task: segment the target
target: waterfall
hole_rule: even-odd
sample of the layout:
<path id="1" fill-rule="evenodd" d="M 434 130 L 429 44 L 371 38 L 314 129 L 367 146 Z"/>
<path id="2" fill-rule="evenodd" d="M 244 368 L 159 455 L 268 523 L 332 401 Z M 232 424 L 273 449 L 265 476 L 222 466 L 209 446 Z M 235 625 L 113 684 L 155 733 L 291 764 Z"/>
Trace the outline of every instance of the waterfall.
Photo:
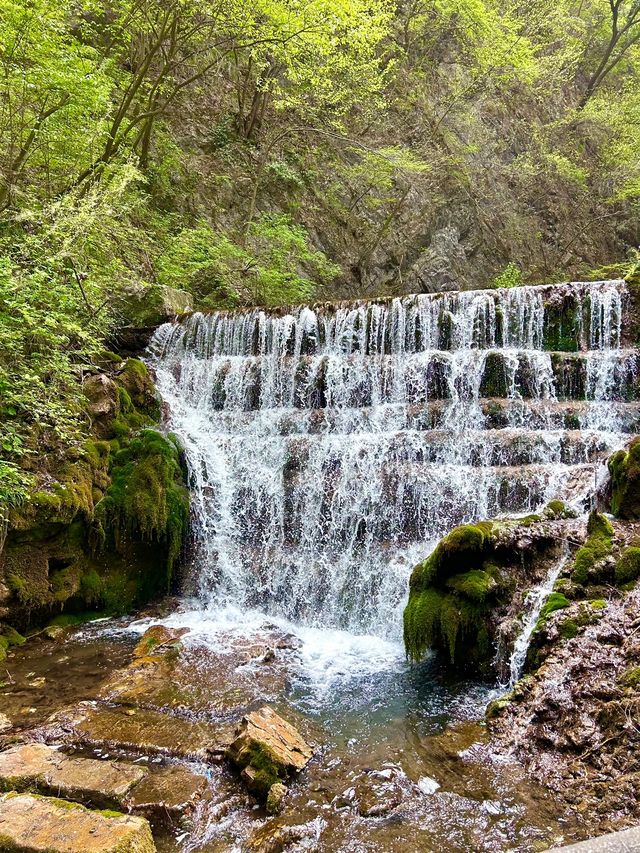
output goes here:
<path id="1" fill-rule="evenodd" d="M 546 577 L 541 583 L 529 590 L 524 602 L 524 616 L 520 632 L 515 641 L 509 662 L 509 678 L 508 689 L 512 689 L 521 676 L 525 665 L 529 644 L 544 605 L 552 591 L 555 583 L 569 558 L 569 549 L 565 548 L 561 558 L 550 568 Z"/>
<path id="2" fill-rule="evenodd" d="M 160 392 L 170 409 L 170 427 L 183 440 L 191 476 L 197 548 L 193 576 L 203 608 L 237 605 L 301 623 L 396 638 L 411 569 L 452 526 L 473 519 L 534 511 L 556 496 L 585 507 L 603 459 L 638 427 L 636 351 L 622 348 L 621 326 L 627 294 L 623 281 L 417 295 L 394 299 L 266 311 L 258 309 L 193 315 L 158 329 L 149 350 Z"/>

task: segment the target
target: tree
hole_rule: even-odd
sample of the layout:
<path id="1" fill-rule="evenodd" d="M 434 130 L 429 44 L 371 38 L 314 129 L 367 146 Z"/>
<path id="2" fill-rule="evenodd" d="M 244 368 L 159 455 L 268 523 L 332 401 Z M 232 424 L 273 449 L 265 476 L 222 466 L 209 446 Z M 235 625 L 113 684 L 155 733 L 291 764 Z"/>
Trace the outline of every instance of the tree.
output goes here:
<path id="1" fill-rule="evenodd" d="M 620 64 L 629 54 L 632 48 L 640 43 L 640 2 L 636 0 L 607 0 L 610 14 L 607 25 L 608 37 L 601 52 L 599 61 L 588 79 L 585 91 L 579 102 L 579 108 L 583 108 L 596 91 L 600 88 L 605 80 Z"/>

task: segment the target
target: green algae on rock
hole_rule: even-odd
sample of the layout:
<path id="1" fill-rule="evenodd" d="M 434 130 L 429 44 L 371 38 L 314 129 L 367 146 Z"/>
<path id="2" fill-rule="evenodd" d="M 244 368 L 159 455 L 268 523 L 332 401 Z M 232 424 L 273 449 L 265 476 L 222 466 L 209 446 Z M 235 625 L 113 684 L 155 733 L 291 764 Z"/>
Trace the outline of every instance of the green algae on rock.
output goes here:
<path id="1" fill-rule="evenodd" d="M 407 656 L 414 661 L 420 660 L 429 648 L 446 650 L 451 663 L 477 663 L 488 655 L 489 637 L 486 625 L 487 612 L 490 608 L 490 599 L 498 587 L 495 567 L 485 562 L 491 551 L 493 526 L 491 522 L 481 522 L 474 525 L 463 525 L 456 528 L 442 540 L 427 559 L 414 568 L 410 580 L 410 597 L 404 612 L 404 639 Z"/>
<path id="2" fill-rule="evenodd" d="M 573 582 L 584 586 L 591 582 L 597 582 L 597 564 L 611 553 L 614 533 L 613 527 L 606 517 L 594 510 L 589 517 L 587 528 L 588 536 L 584 545 L 577 551 L 571 576 Z"/>
<path id="3" fill-rule="evenodd" d="M 624 520 L 635 520 L 640 519 L 640 437 L 636 437 L 630 444 L 627 450 L 619 450 L 610 457 L 608 464 L 612 482 L 611 505 L 611 511 L 615 516 Z"/>

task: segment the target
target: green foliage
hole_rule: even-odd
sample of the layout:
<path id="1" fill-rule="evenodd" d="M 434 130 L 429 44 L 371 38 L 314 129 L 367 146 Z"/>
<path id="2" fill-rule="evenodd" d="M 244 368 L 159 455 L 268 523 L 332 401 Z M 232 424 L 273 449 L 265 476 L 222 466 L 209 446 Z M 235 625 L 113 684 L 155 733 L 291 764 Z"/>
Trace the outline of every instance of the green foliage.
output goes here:
<path id="1" fill-rule="evenodd" d="M 494 278 L 491 285 L 492 288 L 510 288 L 519 286 L 523 284 L 522 270 L 517 264 L 510 262 L 501 273 Z"/>

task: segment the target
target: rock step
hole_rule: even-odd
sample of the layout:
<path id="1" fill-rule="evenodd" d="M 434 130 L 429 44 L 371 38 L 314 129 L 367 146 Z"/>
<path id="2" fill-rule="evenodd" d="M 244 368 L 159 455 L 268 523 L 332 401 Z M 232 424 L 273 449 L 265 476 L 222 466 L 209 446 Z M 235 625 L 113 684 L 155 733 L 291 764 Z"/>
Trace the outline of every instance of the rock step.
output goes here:
<path id="1" fill-rule="evenodd" d="M 327 447 L 326 460 L 333 462 L 334 456 L 344 456 L 352 446 L 359 455 L 367 447 L 376 453 L 379 462 L 392 464 L 417 463 L 481 466 L 509 466 L 535 464 L 563 464 L 570 465 L 590 463 L 607 456 L 619 447 L 620 442 L 604 434 L 577 430 L 538 431 L 514 428 L 506 428 L 499 431 L 467 430 L 460 436 L 445 430 L 412 430 L 351 434 L 347 441 L 341 441 L 334 454 Z M 288 447 L 290 457 L 283 471 L 285 482 L 290 474 L 308 465 L 319 446 L 319 438 L 292 437 Z M 329 446 L 333 438 L 329 437 L 326 442 Z"/>
<path id="2" fill-rule="evenodd" d="M 460 399 L 471 400 L 481 397 L 576 400 L 606 399 L 628 401 L 640 398 L 638 360 L 638 349 L 626 349 L 571 353 L 528 350 L 474 350 L 430 351 L 411 355 L 401 359 L 395 356 L 304 357 L 279 361 L 259 356 L 222 356 L 177 366 L 181 384 L 191 401 L 215 411 L 231 408 L 252 411 L 290 406 L 301 409 L 313 409 L 331 406 L 363 407 L 383 403 L 419 404 L 434 400 Z"/>
<path id="3" fill-rule="evenodd" d="M 149 824 L 145 818 L 92 811 L 80 805 L 55 798 L 10 793 L 0 797 L 0 850 L 10 853 L 152 853 L 156 850 Z"/>
<path id="4" fill-rule="evenodd" d="M 640 408 L 636 402 L 609 401 L 603 404 L 585 401 L 524 400 L 487 397 L 452 409 L 451 401 L 433 400 L 423 404 L 409 405 L 389 403 L 378 407 L 331 407 L 303 410 L 284 407 L 276 412 L 268 412 L 275 435 L 345 435 L 409 429 L 418 431 L 444 428 L 450 423 L 454 428 L 466 423 L 472 428 L 480 418 L 484 430 L 522 427 L 528 430 L 605 429 L 607 420 L 613 421 L 618 432 L 632 434 L 640 432 Z M 239 441 L 246 434 L 255 435 L 256 415 L 252 412 L 236 410 L 216 413 L 221 435 L 234 434 Z"/>
<path id="5" fill-rule="evenodd" d="M 0 754 L 0 791 L 26 791 L 35 790 L 101 808 L 122 807 L 133 787 L 145 777 L 146 770 L 138 766 L 117 761 L 104 761 L 69 756 L 46 744 L 32 743 L 13 747 Z"/>

